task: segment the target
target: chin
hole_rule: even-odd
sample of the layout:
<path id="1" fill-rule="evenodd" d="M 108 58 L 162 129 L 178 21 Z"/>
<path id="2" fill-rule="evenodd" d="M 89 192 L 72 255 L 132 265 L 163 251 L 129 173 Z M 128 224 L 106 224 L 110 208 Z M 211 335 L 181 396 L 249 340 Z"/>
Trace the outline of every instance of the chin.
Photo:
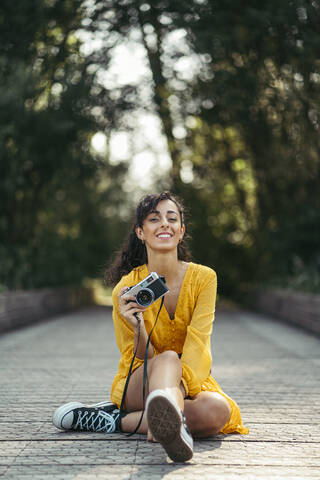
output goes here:
<path id="1" fill-rule="evenodd" d="M 178 250 L 176 245 L 166 245 L 158 246 L 158 245 L 153 249 L 162 252 L 169 252 Z"/>

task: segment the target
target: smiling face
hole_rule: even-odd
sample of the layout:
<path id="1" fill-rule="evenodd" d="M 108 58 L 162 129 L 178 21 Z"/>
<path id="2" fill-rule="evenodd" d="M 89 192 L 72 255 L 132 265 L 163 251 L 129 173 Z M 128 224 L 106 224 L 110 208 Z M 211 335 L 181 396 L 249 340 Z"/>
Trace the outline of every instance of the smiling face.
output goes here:
<path id="1" fill-rule="evenodd" d="M 154 250 L 167 251 L 176 249 L 179 242 L 183 237 L 185 230 L 184 225 L 181 225 L 181 217 L 177 205 L 171 200 L 161 200 L 156 206 L 145 218 L 141 227 L 136 227 L 136 233 L 139 239 L 145 242 L 146 247 Z"/>

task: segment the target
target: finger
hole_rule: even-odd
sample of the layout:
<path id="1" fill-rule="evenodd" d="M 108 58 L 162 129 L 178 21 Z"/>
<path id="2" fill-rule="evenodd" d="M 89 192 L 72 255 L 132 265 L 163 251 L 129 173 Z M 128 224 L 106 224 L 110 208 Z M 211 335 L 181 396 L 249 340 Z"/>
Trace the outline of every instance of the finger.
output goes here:
<path id="1" fill-rule="evenodd" d="M 137 323 L 143 322 L 143 316 L 142 312 L 135 309 L 131 310 L 133 311 L 127 312 L 120 311 L 120 313 L 128 323 L 129 323 L 134 327 L 135 327 L 139 324 Z"/>
<path id="2" fill-rule="evenodd" d="M 142 312 L 146 310 L 146 307 L 141 306 L 135 302 L 130 302 L 129 307 L 132 308 L 138 309 L 137 310 Z"/>
<path id="3" fill-rule="evenodd" d="M 124 295 L 123 294 L 127 291 L 128 291 L 130 287 L 126 286 L 122 287 L 119 291 L 118 296 Z"/>
<path id="4" fill-rule="evenodd" d="M 126 295 L 124 298 L 122 295 L 121 299 L 125 301 L 126 303 L 130 302 L 134 302 L 136 301 L 136 297 L 135 297 L 132 295 Z"/>
<path id="5" fill-rule="evenodd" d="M 132 301 L 121 303 L 119 303 L 119 308 L 124 311 L 128 311 L 133 308 L 138 309 L 142 311 L 146 310 L 145 309 L 145 307 L 143 307 L 136 303 L 135 301 L 131 300 Z"/>
<path id="6" fill-rule="evenodd" d="M 121 304 L 120 307 L 121 308 L 125 311 L 130 311 L 130 309 L 134 308 L 140 310 L 138 311 L 143 311 L 147 308 L 140 305 L 136 302 L 132 300 L 128 302 L 126 302 Z"/>
<path id="7" fill-rule="evenodd" d="M 136 313 L 138 317 L 141 321 L 143 317 L 142 314 L 142 312 L 136 309 L 134 309 L 126 313 L 129 314 L 133 319 L 133 317 L 136 318 L 135 314 L 136 316 Z"/>
<path id="8" fill-rule="evenodd" d="M 122 294 L 122 296 L 119 296 L 118 299 L 119 305 L 122 304 L 127 304 L 131 302 L 137 303 L 136 302 L 136 297 L 135 297 L 131 295 L 125 296 L 125 298 Z"/>
<path id="9" fill-rule="evenodd" d="M 128 298 L 127 297 L 123 298 L 123 295 L 131 289 L 128 287 L 124 287 L 122 288 L 121 288 L 117 296 L 119 303 L 122 301 L 124 301 Z M 132 295 L 129 297 L 135 298 Z"/>

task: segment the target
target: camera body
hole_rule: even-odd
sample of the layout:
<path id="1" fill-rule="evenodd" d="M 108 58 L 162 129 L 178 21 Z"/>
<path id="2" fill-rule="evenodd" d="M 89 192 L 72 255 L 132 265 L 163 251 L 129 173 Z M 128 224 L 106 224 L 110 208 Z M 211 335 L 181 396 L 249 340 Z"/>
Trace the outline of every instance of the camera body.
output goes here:
<path id="1" fill-rule="evenodd" d="M 160 277 L 156 272 L 151 272 L 147 277 L 137 284 L 129 288 L 122 296 L 122 298 L 126 298 L 128 296 L 133 296 L 136 298 L 136 302 L 141 306 L 146 307 L 151 305 L 157 300 L 165 295 L 169 290 L 165 284 L 164 277 Z"/>

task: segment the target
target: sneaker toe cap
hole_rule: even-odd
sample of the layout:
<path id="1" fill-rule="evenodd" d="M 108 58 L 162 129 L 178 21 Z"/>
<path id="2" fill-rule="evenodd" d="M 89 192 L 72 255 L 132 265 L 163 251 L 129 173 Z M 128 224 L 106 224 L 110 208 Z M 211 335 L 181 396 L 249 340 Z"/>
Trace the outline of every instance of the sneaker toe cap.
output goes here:
<path id="1" fill-rule="evenodd" d="M 72 424 L 74 419 L 74 415 L 73 411 L 70 412 L 64 415 L 63 416 L 61 419 L 61 427 L 64 429 L 71 429 Z"/>
<path id="2" fill-rule="evenodd" d="M 57 408 L 53 415 L 53 424 L 58 428 L 64 430 L 68 430 L 72 428 L 72 426 L 74 419 L 74 409 L 82 406 L 82 404 L 76 402 L 72 402 L 61 406 Z"/>

